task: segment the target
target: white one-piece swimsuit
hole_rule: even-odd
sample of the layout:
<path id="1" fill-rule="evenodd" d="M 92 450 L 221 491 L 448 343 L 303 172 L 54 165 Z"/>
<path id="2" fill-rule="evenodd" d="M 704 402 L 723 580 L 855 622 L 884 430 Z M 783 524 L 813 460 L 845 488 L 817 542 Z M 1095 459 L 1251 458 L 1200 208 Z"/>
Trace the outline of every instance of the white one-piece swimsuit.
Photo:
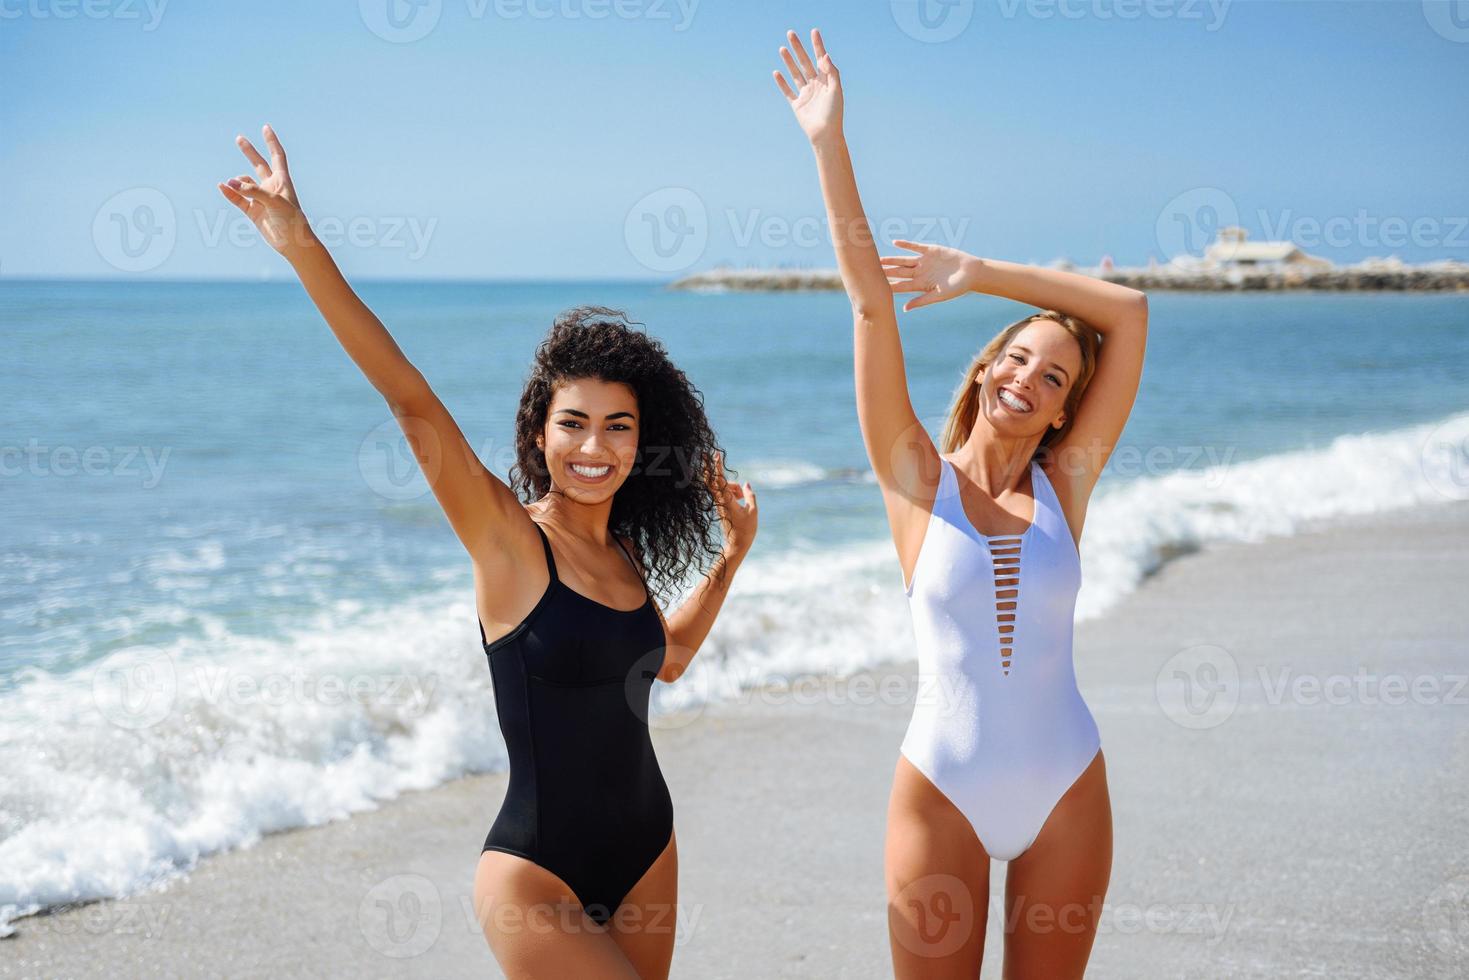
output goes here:
<path id="1" fill-rule="evenodd" d="M 1099 730 L 1077 686 L 1073 661 L 1073 620 L 1081 578 L 1079 553 L 1052 486 L 1039 464 L 1030 462 L 1035 518 L 1021 535 L 983 535 L 976 531 L 965 514 L 952 464 L 942 457 L 940 482 L 911 583 L 907 587 L 921 676 L 917 700 L 900 752 L 967 817 L 985 850 L 993 859 L 1012 861 L 1034 843 L 1054 806 L 1095 757 L 1100 747 Z"/>

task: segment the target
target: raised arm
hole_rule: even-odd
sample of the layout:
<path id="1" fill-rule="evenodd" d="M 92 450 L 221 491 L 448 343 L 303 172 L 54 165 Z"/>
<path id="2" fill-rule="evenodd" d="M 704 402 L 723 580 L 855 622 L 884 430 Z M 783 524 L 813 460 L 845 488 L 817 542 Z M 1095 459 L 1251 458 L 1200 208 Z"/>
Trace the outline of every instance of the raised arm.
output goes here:
<path id="1" fill-rule="evenodd" d="M 383 397 L 405 433 L 432 490 L 466 550 L 476 558 L 493 557 L 485 552 L 508 539 L 520 542 L 535 535 L 504 536 L 505 527 L 529 520 L 510 489 L 482 465 L 461 431 L 416 367 L 406 357 L 381 322 L 351 289 L 327 249 L 315 235 L 298 201 L 283 148 L 272 128 L 265 126 L 262 133 L 271 159 L 267 161 L 243 135 L 235 140 L 255 171 L 255 176 L 241 175 L 217 186 L 223 195 L 251 219 L 267 242 L 289 261 L 305 289 L 349 357 Z"/>
<path id="2" fill-rule="evenodd" d="M 812 29 L 811 38 L 818 63 L 813 64 L 794 31 L 788 32 L 789 47 L 779 49 L 795 87 L 777 70 L 773 75 L 812 145 L 840 272 L 853 312 L 855 382 L 858 417 L 868 457 L 884 495 L 890 524 L 904 567 L 911 565 L 934 492 L 938 470 L 937 450 L 912 408 L 892 295 L 864 213 L 842 127 L 843 103 L 839 73 L 827 52 L 819 31 Z"/>
<path id="3" fill-rule="evenodd" d="M 668 640 L 667 655 L 657 678 L 667 683 L 678 679 L 685 671 L 711 630 L 723 604 L 734 576 L 753 542 L 758 524 L 757 503 L 753 487 L 747 482 L 742 485 L 725 479 L 722 453 L 712 467 L 711 482 L 714 486 L 723 530 L 724 546 L 716 568 L 704 576 L 687 599 L 675 611 L 663 619 Z"/>
<path id="4" fill-rule="evenodd" d="M 1086 275 L 992 259 L 984 259 L 944 246 L 899 240 L 894 244 L 918 254 L 907 256 L 884 256 L 882 262 L 893 291 L 919 293 L 903 307 L 907 311 L 974 292 L 999 296 L 1044 309 L 1052 309 L 1080 318 L 1095 328 L 1103 337 L 1095 372 L 1066 436 L 1052 447 L 1056 461 L 1052 481 L 1064 481 L 1072 500 L 1087 500 L 1116 444 L 1130 414 L 1139 387 L 1146 347 L 1148 312 L 1146 293 Z"/>

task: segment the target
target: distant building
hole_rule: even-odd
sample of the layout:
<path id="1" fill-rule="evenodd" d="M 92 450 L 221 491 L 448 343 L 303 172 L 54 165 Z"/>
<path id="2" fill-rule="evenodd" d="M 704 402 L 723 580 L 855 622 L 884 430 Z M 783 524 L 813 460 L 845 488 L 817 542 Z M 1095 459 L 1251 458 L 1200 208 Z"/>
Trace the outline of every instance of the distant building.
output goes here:
<path id="1" fill-rule="evenodd" d="M 1247 242 L 1248 232 L 1237 225 L 1221 228 L 1215 242 L 1206 247 L 1204 259 L 1206 263 L 1222 268 L 1246 267 L 1265 268 L 1288 266 L 1300 266 L 1329 268 L 1333 264 L 1328 260 L 1308 254 L 1290 241 L 1269 241 Z"/>

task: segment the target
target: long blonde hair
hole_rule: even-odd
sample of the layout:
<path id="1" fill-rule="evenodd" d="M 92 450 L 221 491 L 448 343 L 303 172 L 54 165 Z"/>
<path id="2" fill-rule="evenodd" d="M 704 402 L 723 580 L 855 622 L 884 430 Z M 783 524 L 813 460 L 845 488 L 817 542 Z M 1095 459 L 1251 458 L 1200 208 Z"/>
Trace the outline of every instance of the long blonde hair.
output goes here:
<path id="1" fill-rule="evenodd" d="M 1066 420 L 1060 429 L 1048 427 L 1032 458 L 1041 457 L 1049 445 L 1062 439 L 1070 429 L 1081 400 L 1095 371 L 1101 339 L 1099 332 L 1080 319 L 1054 310 L 1043 310 L 1028 315 L 1006 327 L 986 344 L 970 363 L 955 393 L 940 440 L 940 451 L 947 454 L 955 451 L 966 442 L 978 417 L 980 393 L 977 381 L 985 369 L 1002 355 L 1016 335 L 1028 324 L 1036 320 L 1046 319 L 1058 323 L 1076 339 L 1081 353 L 1081 368 L 1074 379 L 1064 404 Z"/>

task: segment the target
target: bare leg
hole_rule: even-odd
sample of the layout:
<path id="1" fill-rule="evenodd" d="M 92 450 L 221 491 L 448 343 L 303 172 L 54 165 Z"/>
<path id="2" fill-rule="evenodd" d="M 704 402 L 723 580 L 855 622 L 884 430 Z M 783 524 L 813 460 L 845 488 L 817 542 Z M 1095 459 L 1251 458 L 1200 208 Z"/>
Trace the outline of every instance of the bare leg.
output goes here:
<path id="1" fill-rule="evenodd" d="M 1112 853 L 1112 821 L 1104 758 L 1099 750 L 1094 760 L 1057 803 L 1033 845 L 1024 854 L 1009 863 L 1006 876 L 1006 914 L 1003 975 L 1008 980 L 1030 980 L 1037 977 L 1058 980 L 1082 978 L 1093 945 L 1110 876 Z"/>
<path id="2" fill-rule="evenodd" d="M 973 980 L 978 976 L 983 957 L 989 893 L 989 857 L 965 816 L 917 769 L 900 754 L 890 797 L 885 853 L 890 941 L 896 980 Z"/>
<path id="3" fill-rule="evenodd" d="M 671 834 L 664 851 L 623 900 L 608 922 L 608 933 L 643 980 L 668 980 L 676 933 L 677 893 L 677 852 L 675 835 Z"/>
<path id="4" fill-rule="evenodd" d="M 564 977 L 589 977 L 640 980 L 638 973 L 604 927 L 587 917 L 570 888 L 557 876 L 533 862 L 511 854 L 490 850 L 482 853 L 475 875 L 474 908 L 495 958 L 509 980 L 547 980 Z"/>

